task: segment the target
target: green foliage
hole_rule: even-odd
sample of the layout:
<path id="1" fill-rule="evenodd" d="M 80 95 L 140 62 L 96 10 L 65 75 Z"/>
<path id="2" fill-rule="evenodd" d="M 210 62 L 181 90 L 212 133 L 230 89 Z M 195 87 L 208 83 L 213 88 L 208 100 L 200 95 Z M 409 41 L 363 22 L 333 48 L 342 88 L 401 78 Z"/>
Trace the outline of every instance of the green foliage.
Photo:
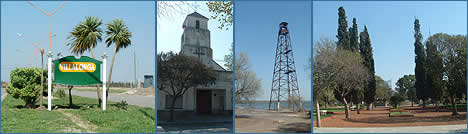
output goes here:
<path id="1" fill-rule="evenodd" d="M 132 37 L 132 33 L 128 30 L 128 28 L 122 19 L 114 19 L 113 21 L 107 24 L 106 23 L 107 28 L 106 33 L 107 37 L 106 41 L 107 47 L 109 47 L 114 43 L 116 48 L 115 52 L 118 52 L 121 48 L 125 48 L 131 45 L 131 41 L 130 38 Z"/>
<path id="2" fill-rule="evenodd" d="M 392 90 L 389 84 L 386 83 L 381 77 L 376 75 L 375 79 L 376 81 L 376 97 L 375 95 L 376 101 L 380 101 L 381 103 L 385 103 L 385 102 L 390 100 L 390 98 L 392 95 Z"/>
<path id="3" fill-rule="evenodd" d="M 346 15 L 345 10 L 343 7 L 339 7 L 338 12 L 338 23 L 337 36 L 336 36 L 338 40 L 337 45 L 337 46 L 342 48 L 345 49 L 349 50 L 350 43 L 350 39 L 348 31 L 347 32 L 348 23 L 346 19 L 347 18 Z"/>
<path id="4" fill-rule="evenodd" d="M 119 109 L 123 110 L 127 110 L 128 103 L 124 100 L 122 100 L 122 101 L 115 104 L 115 106 Z"/>
<path id="5" fill-rule="evenodd" d="M 396 83 L 396 88 L 395 88 L 399 96 L 402 96 L 403 99 L 409 98 L 408 92 L 411 90 L 412 90 L 416 87 L 414 87 L 415 83 L 415 76 L 413 75 L 405 75 L 402 77 L 398 79 Z"/>
<path id="6" fill-rule="evenodd" d="M 394 107 L 394 108 L 398 108 L 397 107 L 402 101 L 404 101 L 404 98 L 398 94 L 394 94 L 390 99 L 390 103 L 395 106 Z"/>
<path id="7" fill-rule="evenodd" d="M 218 20 L 218 21 L 221 25 L 217 27 L 220 29 L 226 28 L 225 29 L 227 30 L 232 26 L 233 22 L 232 9 L 233 11 L 233 1 L 209 1 L 205 4 L 208 6 L 209 12 L 213 13 L 215 14 L 210 17 L 213 19 Z"/>
<path id="8" fill-rule="evenodd" d="M 375 102 L 376 88 L 375 71 L 373 55 L 373 51 L 369 34 L 366 26 L 364 26 L 364 31 L 360 33 L 360 40 L 359 47 L 361 55 L 362 56 L 364 60 L 363 64 L 368 70 L 370 76 L 369 77 L 368 82 L 366 87 L 364 87 L 364 97 L 365 95 L 364 101 L 368 104 Z"/>
<path id="9" fill-rule="evenodd" d="M 359 38 L 358 27 L 356 22 L 356 18 L 353 18 L 353 23 L 352 27 L 349 28 L 350 44 L 350 48 L 353 52 L 357 52 L 358 51 L 359 43 Z"/>
<path id="10" fill-rule="evenodd" d="M 72 53 L 77 54 L 82 54 L 86 51 L 90 49 L 93 56 L 94 58 L 94 55 L 92 49 L 96 47 L 98 42 L 102 42 L 102 30 L 103 29 L 99 28 L 102 24 L 102 20 L 101 20 L 97 17 L 93 17 L 87 16 L 86 18 L 85 16 L 85 21 L 81 21 L 78 25 L 74 27 L 68 38 L 68 41 L 67 46 L 70 46 Z"/>
<path id="11" fill-rule="evenodd" d="M 35 103 L 40 95 L 41 79 L 41 69 L 39 68 L 16 68 L 15 70 L 11 71 L 10 76 L 10 83 L 6 88 L 7 93 L 13 96 L 14 98 L 23 100 L 26 104 L 24 105 L 30 108 L 35 108 Z M 48 71 L 44 71 L 44 82 L 43 88 L 47 90 L 47 74 L 45 74 Z"/>
<path id="12" fill-rule="evenodd" d="M 416 62 L 415 69 L 415 76 L 416 80 L 415 82 L 416 94 L 419 100 L 420 99 L 425 100 L 428 98 L 429 94 L 425 89 L 425 75 L 426 77 L 425 69 L 426 53 L 425 55 L 424 47 L 422 43 L 422 35 L 420 29 L 419 19 L 415 19 L 414 24 L 414 36 L 415 40 L 414 44 L 415 50 L 415 64 Z"/>
<path id="13" fill-rule="evenodd" d="M 442 99 L 444 92 L 445 83 L 443 79 L 444 74 L 443 76 L 444 71 L 442 58 L 437 47 L 438 46 L 435 46 L 433 41 L 430 36 L 430 38 L 426 42 L 426 57 L 427 57 L 425 65 L 426 80 L 425 81 L 425 89 L 429 91 L 430 92 L 429 96 L 432 100 L 436 101 L 440 101 Z"/>
<path id="14" fill-rule="evenodd" d="M 66 94 L 63 88 L 59 88 L 55 91 L 54 96 L 55 97 L 57 97 L 62 98 L 66 96 Z"/>

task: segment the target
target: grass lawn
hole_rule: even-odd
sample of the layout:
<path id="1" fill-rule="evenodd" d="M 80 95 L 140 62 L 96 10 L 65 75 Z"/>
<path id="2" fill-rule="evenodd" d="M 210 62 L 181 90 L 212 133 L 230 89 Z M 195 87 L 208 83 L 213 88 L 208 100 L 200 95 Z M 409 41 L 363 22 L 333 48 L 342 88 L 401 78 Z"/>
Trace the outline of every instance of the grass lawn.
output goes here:
<path id="1" fill-rule="evenodd" d="M 72 89 L 72 94 L 73 92 L 74 91 L 87 91 L 96 92 L 96 88 L 82 88 L 76 87 Z M 127 91 L 128 90 L 124 90 L 117 88 L 115 89 L 113 88 L 109 90 L 109 93 L 123 93 Z M 60 89 L 64 89 L 62 90 L 68 91 L 68 88 L 57 88 Z M 102 92 L 102 87 L 100 87 L 100 88 Z"/>
<path id="2" fill-rule="evenodd" d="M 407 112 L 392 112 L 391 111 L 390 116 L 397 115 L 413 115 L 411 113 Z"/>
<path id="3" fill-rule="evenodd" d="M 115 102 L 108 102 L 108 106 L 106 111 L 102 111 L 102 109 L 97 107 L 97 100 L 78 96 L 73 96 L 73 102 L 74 106 L 70 107 L 67 105 L 69 104 L 68 95 L 66 97 L 53 100 L 54 105 L 59 107 L 58 109 L 50 111 L 24 108 L 24 103 L 22 100 L 16 99 L 8 95 L 2 102 L 1 117 L 1 133 L 52 133 L 75 132 L 84 132 L 91 131 L 101 133 L 155 133 L 155 114 L 155 110 L 151 108 L 147 108 L 128 105 L 127 110 L 120 110 L 116 107 Z M 77 118 L 89 126 L 93 126 L 95 128 L 84 128 L 76 124 L 76 119 L 73 120 L 66 116 L 62 112 L 68 113 Z M 47 98 L 43 101 L 47 107 Z"/>

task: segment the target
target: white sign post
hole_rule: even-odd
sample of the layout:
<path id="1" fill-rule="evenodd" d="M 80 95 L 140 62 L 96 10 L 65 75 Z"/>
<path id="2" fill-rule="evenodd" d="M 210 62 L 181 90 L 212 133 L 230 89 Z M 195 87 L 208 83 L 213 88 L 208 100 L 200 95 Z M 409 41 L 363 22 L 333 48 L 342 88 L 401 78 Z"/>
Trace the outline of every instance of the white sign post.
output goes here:
<path id="1" fill-rule="evenodd" d="M 52 96 L 53 98 L 52 93 L 53 95 L 52 90 L 52 53 L 53 52 L 49 51 L 48 58 L 48 110 L 51 111 L 52 109 Z"/>
<path id="2" fill-rule="evenodd" d="M 106 74 L 107 76 L 106 71 L 106 66 L 107 56 L 105 52 L 103 57 L 102 55 L 103 60 L 102 69 L 103 73 L 102 71 L 102 78 L 103 92 L 102 96 L 103 94 L 102 100 L 103 98 L 102 102 L 102 106 L 103 110 L 106 110 L 106 99 L 107 101 L 106 96 L 107 96 L 106 93 L 107 87 L 106 83 L 107 85 Z"/>

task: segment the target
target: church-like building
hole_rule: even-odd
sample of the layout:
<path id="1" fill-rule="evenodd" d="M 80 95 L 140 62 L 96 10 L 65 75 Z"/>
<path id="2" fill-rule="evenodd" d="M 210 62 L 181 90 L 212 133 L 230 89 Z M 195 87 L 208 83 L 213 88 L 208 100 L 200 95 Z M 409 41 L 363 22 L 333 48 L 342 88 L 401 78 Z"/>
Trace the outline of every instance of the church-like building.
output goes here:
<path id="1" fill-rule="evenodd" d="M 208 28 L 208 18 L 196 12 L 190 14 L 186 17 L 182 27 L 184 31 L 181 38 L 181 49 L 180 53 L 185 55 L 199 58 L 202 63 L 216 71 L 216 83 L 206 86 L 200 86 L 189 90 L 180 98 L 176 102 L 176 111 L 190 111 L 198 113 L 223 113 L 232 111 L 233 105 L 233 72 L 225 70 L 223 67 L 213 60 L 213 50 L 211 49 L 210 32 Z M 157 110 L 170 110 L 170 102 L 172 97 L 164 92 L 158 90 L 157 95 Z"/>

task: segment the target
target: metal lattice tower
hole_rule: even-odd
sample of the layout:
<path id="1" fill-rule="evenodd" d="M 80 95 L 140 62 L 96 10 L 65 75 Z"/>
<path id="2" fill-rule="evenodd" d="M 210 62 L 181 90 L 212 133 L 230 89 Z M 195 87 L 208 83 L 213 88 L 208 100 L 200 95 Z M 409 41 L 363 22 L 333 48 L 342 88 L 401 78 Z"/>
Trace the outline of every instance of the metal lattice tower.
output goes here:
<path id="1" fill-rule="evenodd" d="M 281 101 L 287 101 L 289 110 L 291 107 L 295 111 L 302 110 L 302 104 L 300 98 L 299 90 L 297 82 L 297 78 L 292 46 L 288 28 L 288 22 L 282 22 L 279 26 L 279 30 L 278 35 L 276 51 L 273 75 L 272 86 L 270 97 L 269 108 L 271 110 L 275 110 L 279 111 Z M 296 100 L 298 101 L 291 101 Z"/>

